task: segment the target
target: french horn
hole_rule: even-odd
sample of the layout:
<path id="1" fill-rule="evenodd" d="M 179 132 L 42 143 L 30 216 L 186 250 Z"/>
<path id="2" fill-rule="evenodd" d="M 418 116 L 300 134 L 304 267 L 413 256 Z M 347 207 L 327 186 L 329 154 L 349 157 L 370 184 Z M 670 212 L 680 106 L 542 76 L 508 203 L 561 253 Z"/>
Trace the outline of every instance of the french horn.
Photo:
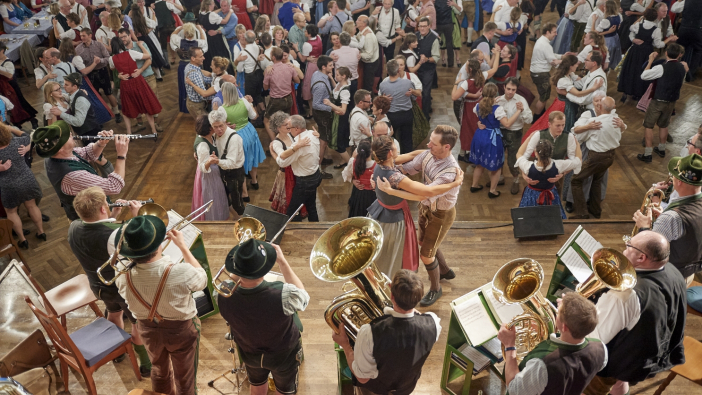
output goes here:
<path id="1" fill-rule="evenodd" d="M 325 321 L 338 334 L 338 324 L 343 323 L 352 345 L 361 326 L 384 314 L 382 309 L 392 306 L 389 287 L 390 279 L 378 269 L 374 262 L 378 257 L 383 244 L 383 232 L 379 223 L 372 219 L 364 217 L 354 217 L 339 222 L 328 229 L 316 242 L 310 255 L 310 267 L 314 275 L 319 279 L 326 282 L 338 282 L 347 281 L 342 287 L 343 293 L 333 299 L 324 314 Z"/>

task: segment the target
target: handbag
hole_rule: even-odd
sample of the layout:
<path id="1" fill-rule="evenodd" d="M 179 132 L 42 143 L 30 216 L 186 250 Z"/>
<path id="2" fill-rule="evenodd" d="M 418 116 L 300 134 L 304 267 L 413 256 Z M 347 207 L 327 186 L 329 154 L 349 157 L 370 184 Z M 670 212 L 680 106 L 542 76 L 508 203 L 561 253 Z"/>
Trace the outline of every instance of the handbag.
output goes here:
<path id="1" fill-rule="evenodd" d="M 55 395 L 64 392 L 64 387 L 63 382 L 60 378 L 55 365 L 52 363 L 47 366 L 42 368 L 35 368 L 14 376 L 13 379 L 20 384 L 30 393 L 34 395 Z"/>
<path id="2" fill-rule="evenodd" d="M 0 376 L 5 377 L 11 377 L 35 368 L 42 368 L 57 359 L 52 354 L 43 333 L 37 329 L 0 359 Z"/>

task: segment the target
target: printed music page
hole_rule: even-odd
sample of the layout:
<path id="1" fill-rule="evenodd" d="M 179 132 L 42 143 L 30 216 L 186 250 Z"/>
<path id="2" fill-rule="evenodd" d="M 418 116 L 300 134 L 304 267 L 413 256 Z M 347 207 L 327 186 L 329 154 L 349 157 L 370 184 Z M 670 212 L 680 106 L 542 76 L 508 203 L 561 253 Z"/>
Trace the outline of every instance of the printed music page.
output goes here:
<path id="1" fill-rule="evenodd" d="M 506 304 L 501 302 L 496 298 L 492 288 L 492 284 L 488 283 L 481 288 L 482 293 L 492 311 L 494 316 L 498 322 L 498 324 L 507 323 L 511 322 L 514 317 L 524 312 L 520 304 Z"/>
<path id="2" fill-rule="evenodd" d="M 563 245 L 557 253 L 557 256 L 561 256 L 566 252 L 567 248 L 571 246 L 575 239 L 583 230 L 582 225 L 579 225 L 577 229 L 573 232 L 566 242 Z"/>
<path id="3" fill-rule="evenodd" d="M 570 246 L 564 255 L 560 258 L 561 260 L 567 267 L 578 281 L 581 284 L 586 281 L 593 272 L 579 254 Z"/>
<path id="4" fill-rule="evenodd" d="M 185 244 L 190 247 L 194 244 L 197 238 L 202 232 L 192 224 L 191 224 L 180 230 L 183 234 Z M 179 263 L 183 261 L 183 256 L 179 248 L 175 244 L 164 241 L 164 246 L 167 242 L 168 244 L 163 252 L 163 256 L 168 255 L 173 263 Z M 169 220 L 169 224 L 174 224 L 181 220 L 184 218 L 174 211 L 168 211 Z"/>
<path id="5" fill-rule="evenodd" d="M 580 234 L 575 241 L 578 246 L 585 252 L 590 256 L 592 256 L 596 250 L 604 247 L 587 232 L 588 231 L 583 230 Z"/>
<path id="6" fill-rule="evenodd" d="M 492 320 L 488 314 L 485 307 L 482 302 L 480 297 L 476 294 L 475 296 L 468 299 L 463 303 L 453 306 L 453 310 L 465 333 L 468 337 L 472 345 L 476 346 L 484 343 L 497 335 L 497 331 Z"/>

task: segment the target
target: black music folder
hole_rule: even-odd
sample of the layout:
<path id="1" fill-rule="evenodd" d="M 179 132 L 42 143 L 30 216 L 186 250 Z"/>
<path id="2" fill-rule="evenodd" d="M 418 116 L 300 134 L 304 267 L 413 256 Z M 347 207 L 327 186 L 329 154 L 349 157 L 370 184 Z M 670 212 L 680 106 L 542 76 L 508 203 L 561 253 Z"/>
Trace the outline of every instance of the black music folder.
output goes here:
<path id="1" fill-rule="evenodd" d="M 547 206 L 519 207 L 510 209 L 513 222 L 514 238 L 528 238 L 564 235 L 563 221 L 561 217 L 561 210 L 559 205 L 549 205 Z"/>

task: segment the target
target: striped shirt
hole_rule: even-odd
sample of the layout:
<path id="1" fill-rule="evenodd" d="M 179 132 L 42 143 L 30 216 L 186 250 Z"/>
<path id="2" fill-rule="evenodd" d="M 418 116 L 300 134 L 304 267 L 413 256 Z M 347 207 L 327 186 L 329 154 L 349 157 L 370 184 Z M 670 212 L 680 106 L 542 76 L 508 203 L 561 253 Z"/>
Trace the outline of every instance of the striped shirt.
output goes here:
<path id="1" fill-rule="evenodd" d="M 652 228 L 653 231 L 662 235 L 670 242 L 681 238 L 684 234 L 684 226 L 681 218 L 677 212 L 671 209 L 672 210 L 665 210 L 655 221 Z M 677 197 L 671 196 L 668 205 L 678 200 L 687 198 L 691 196 L 684 196 L 682 197 L 678 195 Z M 700 194 L 696 194 L 695 196 Z"/>
<path id="2" fill-rule="evenodd" d="M 166 282 L 157 310 L 158 314 L 162 316 L 164 320 L 183 321 L 194 318 L 197 314 L 196 305 L 192 293 L 204 289 L 207 284 L 207 274 L 203 268 L 195 268 L 185 261 L 172 267 Z M 169 256 L 163 256 L 159 260 L 149 263 L 136 265 L 130 272 L 133 285 L 142 298 L 148 303 L 153 302 L 162 275 L 168 265 L 172 262 Z M 129 288 L 126 276 L 120 276 L 116 281 L 119 293 L 126 301 L 130 310 L 136 319 L 147 319 L 150 311 L 139 301 Z"/>
<path id="3" fill-rule="evenodd" d="M 402 165 L 402 172 L 412 175 L 424 170 L 425 177 L 434 180 L 426 185 L 440 185 L 455 182 L 456 172 L 448 172 L 438 177 L 436 177 L 440 172 L 446 169 L 459 167 L 457 162 L 453 155 L 449 155 L 443 159 L 438 159 L 433 156 L 429 160 L 425 169 L 422 169 L 422 165 L 426 156 L 430 154 L 429 150 L 416 156 L 413 160 Z M 436 201 L 436 209 L 441 210 L 448 210 L 455 206 L 460 187 L 456 187 L 442 194 L 422 200 L 421 204 L 431 207 Z"/>
<path id="4" fill-rule="evenodd" d="M 68 173 L 64 176 L 61 185 L 62 192 L 70 196 L 75 196 L 81 191 L 92 186 L 97 186 L 103 189 L 106 195 L 112 195 L 120 193 L 125 184 L 124 179 L 115 172 L 110 173 L 106 179 L 102 177 L 91 173 L 85 170 L 79 170 Z M 67 160 L 79 161 L 80 160 L 76 155 L 89 162 L 96 162 L 97 158 L 93 152 L 94 142 L 85 147 L 77 147 L 73 149 L 74 156 Z"/>

